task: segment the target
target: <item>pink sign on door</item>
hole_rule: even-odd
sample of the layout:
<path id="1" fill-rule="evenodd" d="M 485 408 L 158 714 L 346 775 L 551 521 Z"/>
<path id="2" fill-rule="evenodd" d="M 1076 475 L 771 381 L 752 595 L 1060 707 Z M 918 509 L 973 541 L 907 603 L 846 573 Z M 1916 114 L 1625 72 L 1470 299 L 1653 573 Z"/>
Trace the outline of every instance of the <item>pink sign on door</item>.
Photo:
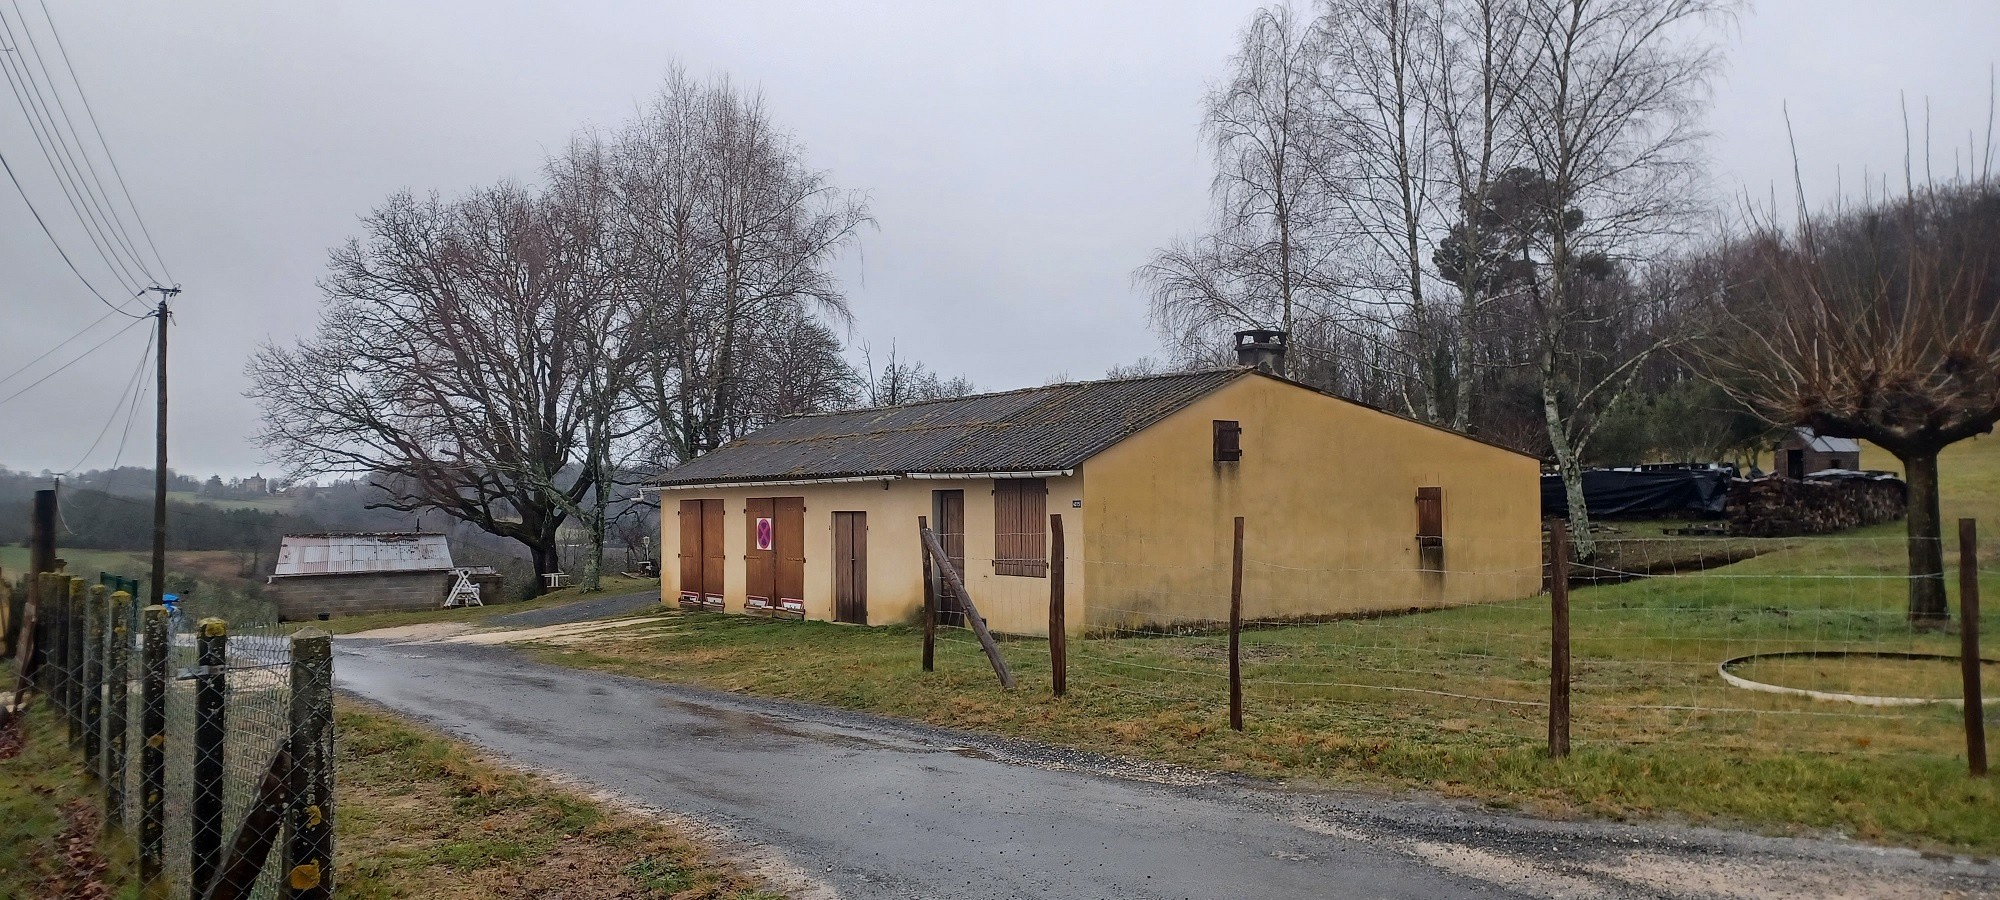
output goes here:
<path id="1" fill-rule="evenodd" d="M 774 546 L 774 530 L 773 519 L 769 517 L 757 517 L 755 525 L 756 550 L 763 551 L 771 551 Z"/>

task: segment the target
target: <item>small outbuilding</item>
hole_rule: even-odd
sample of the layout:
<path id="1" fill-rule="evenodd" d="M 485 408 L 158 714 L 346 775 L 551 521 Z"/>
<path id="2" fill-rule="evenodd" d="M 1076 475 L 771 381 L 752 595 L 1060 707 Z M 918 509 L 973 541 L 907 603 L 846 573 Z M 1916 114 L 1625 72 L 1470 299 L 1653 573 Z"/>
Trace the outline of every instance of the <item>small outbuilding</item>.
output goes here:
<path id="1" fill-rule="evenodd" d="M 1270 373 L 1285 347 L 1282 332 L 1239 334 L 1240 367 L 1076 383 L 871 409 L 787 418 L 669 471 L 655 485 L 662 493 L 662 546 L 680 551 L 664 565 L 663 599 L 685 606 L 866 624 L 912 621 L 921 613 L 925 586 L 917 520 L 928 521 L 991 627 L 1019 635 L 1047 633 L 1051 516 L 1060 516 L 1066 539 L 1064 600 L 1069 630 L 1082 631 L 1226 618 L 1235 516 L 1246 517 L 1245 617 L 1310 618 L 1513 599 L 1537 593 L 1541 579 L 1539 460 L 1515 450 L 1336 397 Z M 957 603 L 943 584 L 933 582 L 948 618 Z"/>
<path id="2" fill-rule="evenodd" d="M 1856 439 L 1828 437 L 1820 435 L 1810 428 L 1800 427 L 1790 431 L 1777 447 L 1776 456 L 1777 473 L 1794 480 L 1803 480 L 1809 475 L 1827 470 L 1858 471 L 1860 467 L 1860 444 Z"/>
<path id="3" fill-rule="evenodd" d="M 454 568 L 446 536 L 441 533 L 405 533 L 328 533 L 287 535 L 282 538 L 275 568 L 265 592 L 282 620 L 296 621 L 365 613 L 430 609 L 442 605 Z"/>

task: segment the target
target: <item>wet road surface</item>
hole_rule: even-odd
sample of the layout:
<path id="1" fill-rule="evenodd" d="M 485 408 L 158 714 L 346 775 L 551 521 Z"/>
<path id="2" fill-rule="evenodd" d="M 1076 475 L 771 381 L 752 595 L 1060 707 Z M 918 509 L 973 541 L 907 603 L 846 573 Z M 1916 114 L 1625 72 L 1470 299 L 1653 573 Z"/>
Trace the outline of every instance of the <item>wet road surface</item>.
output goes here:
<path id="1" fill-rule="evenodd" d="M 2000 879 L 1989 864 L 1830 842 L 1767 838 L 1694 828 L 1546 822 L 1439 801 L 1306 791 L 819 708 L 543 665 L 502 647 L 441 643 L 397 643 L 349 637 L 337 642 L 336 680 L 340 689 L 420 719 L 527 768 L 550 772 L 682 818 L 751 863 L 781 858 L 804 894 L 856 898 L 1404 898 L 1794 896 L 2000 896 Z"/>

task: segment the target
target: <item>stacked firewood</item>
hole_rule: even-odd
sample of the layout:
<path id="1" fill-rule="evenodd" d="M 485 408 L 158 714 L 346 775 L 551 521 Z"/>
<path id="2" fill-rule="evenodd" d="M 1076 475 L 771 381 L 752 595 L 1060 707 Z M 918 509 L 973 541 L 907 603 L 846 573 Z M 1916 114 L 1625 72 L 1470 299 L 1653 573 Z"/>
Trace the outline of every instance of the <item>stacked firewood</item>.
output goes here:
<path id="1" fill-rule="evenodd" d="M 1754 537 L 1779 537 L 1830 533 L 1904 518 L 1907 508 L 1907 489 L 1904 481 L 1890 476 L 1811 478 L 1802 481 L 1776 476 L 1732 481 L 1726 505 L 1731 534 Z"/>

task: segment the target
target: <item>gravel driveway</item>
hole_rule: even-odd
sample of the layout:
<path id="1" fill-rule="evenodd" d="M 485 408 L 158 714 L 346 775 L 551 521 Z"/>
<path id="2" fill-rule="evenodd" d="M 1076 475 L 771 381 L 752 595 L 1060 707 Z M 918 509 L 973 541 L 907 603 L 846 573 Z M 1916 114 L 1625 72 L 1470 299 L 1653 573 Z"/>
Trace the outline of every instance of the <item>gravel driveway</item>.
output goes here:
<path id="1" fill-rule="evenodd" d="M 1826 840 L 1783 839 L 1673 826 L 1549 822 L 1433 799 L 1290 789 L 1283 785 L 1109 758 L 800 704 L 765 700 L 539 664 L 503 647 L 346 638 L 337 641 L 336 683 L 342 690 L 426 721 L 522 767 L 557 774 L 620 800 L 676 818 L 803 897 L 1036 898 L 1891 897 L 2000 896 L 2000 872 L 1990 863 Z"/>

